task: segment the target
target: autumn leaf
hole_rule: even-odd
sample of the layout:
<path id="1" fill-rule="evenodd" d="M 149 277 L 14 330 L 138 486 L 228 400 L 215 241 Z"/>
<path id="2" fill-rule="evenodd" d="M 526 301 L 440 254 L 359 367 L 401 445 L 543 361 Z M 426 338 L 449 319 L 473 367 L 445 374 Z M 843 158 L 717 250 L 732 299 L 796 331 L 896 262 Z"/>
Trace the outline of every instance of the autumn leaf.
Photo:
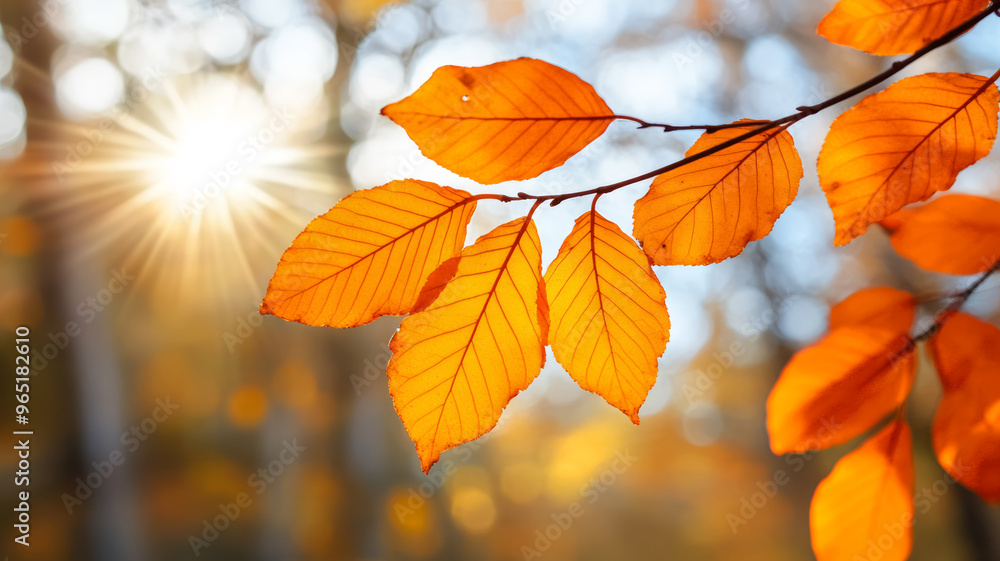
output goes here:
<path id="1" fill-rule="evenodd" d="M 785 367 L 767 399 L 767 424 L 771 447 L 775 454 L 800 453 L 841 444 L 865 432 L 903 402 L 909 392 L 915 373 L 914 348 L 908 333 L 914 318 L 916 305 L 913 297 L 890 288 L 877 288 L 858 292 L 831 309 L 831 332 L 813 345 L 796 353 Z"/>
<path id="2" fill-rule="evenodd" d="M 989 0 L 841 0 L 820 23 L 817 32 L 834 43 L 852 47 L 876 55 L 892 55 L 912 53 L 969 19 L 987 6 Z"/>
<path id="3" fill-rule="evenodd" d="M 944 395 L 936 413 L 933 428 L 933 443 L 939 462 L 951 476 L 987 501 L 1000 502 L 1000 394 L 1000 329 L 964 313 L 956 313 L 945 321 L 940 330 L 931 340 L 930 346 L 936 367 L 944 388 Z"/>
<path id="4" fill-rule="evenodd" d="M 701 265 L 715 263 L 740 254 L 748 243 L 766 236 L 781 213 L 795 198 L 803 170 L 791 136 L 785 130 L 767 131 L 657 177 L 644 197 L 636 202 L 634 214 L 634 234 L 656 265 Z M 748 129 L 736 127 L 702 135 L 687 153 L 688 157 L 746 133 Z"/>
<path id="5" fill-rule="evenodd" d="M 464 191 L 416 180 L 403 180 L 348 195 L 327 213 L 313 220 L 283 254 L 260 307 L 260 312 L 315 326 L 351 327 L 368 323 L 382 315 L 401 315 L 411 312 L 429 274 L 446 260 L 458 254 L 465 240 L 467 226 L 476 207 L 475 197 Z"/>
<path id="6" fill-rule="evenodd" d="M 616 117 L 590 85 L 564 69 L 536 59 L 522 58 L 479 67 L 444 66 L 436 70 L 428 81 L 409 97 L 383 108 L 382 113 L 404 128 L 425 156 L 451 171 L 484 184 L 527 179 L 559 166 L 602 134 Z"/>
<path id="7" fill-rule="evenodd" d="M 441 266 L 448 274 L 434 274 L 424 290 L 437 296 L 425 309 L 404 319 L 390 346 L 393 355 L 388 366 L 389 386 L 396 410 L 416 446 L 423 471 L 427 473 L 443 451 L 483 435 L 495 426 L 505 406 L 538 375 L 545 359 L 544 346 L 547 340 L 548 311 L 541 271 L 541 248 L 536 228 L 529 218 L 521 218 L 498 227 L 464 250 L 455 261 Z"/>
<path id="8" fill-rule="evenodd" d="M 998 91 L 994 83 L 1000 73 L 988 78 L 969 74 L 947 73 L 919 75 L 899 81 L 881 92 L 867 97 L 835 120 L 821 151 L 817 165 L 821 185 L 825 192 L 836 222 L 835 245 L 843 245 L 865 232 L 870 224 L 881 221 L 907 204 L 927 199 L 936 192 L 950 188 L 959 172 L 987 154 L 992 147 L 997 131 Z"/>
<path id="9" fill-rule="evenodd" d="M 817 487 L 810 506 L 810 527 L 813 549 L 818 561 L 853 561 L 861 558 L 885 561 L 906 561 L 912 547 L 912 527 L 914 516 L 914 470 L 912 452 L 912 438 L 909 426 L 904 421 L 893 421 L 857 449 L 839 460 L 831 472 Z"/>
<path id="10" fill-rule="evenodd" d="M 935 199 L 920 207 L 903 209 L 880 223 L 891 232 L 890 241 L 898 253 L 925 269 L 948 274 L 966 275 L 984 272 L 1000 258 L 1000 201 L 978 196 L 959 194 L 952 194 Z"/>
<path id="11" fill-rule="evenodd" d="M 615 224 L 593 210 L 580 216 L 545 275 L 546 288 L 549 295 L 551 322 L 550 343 L 555 357 L 580 386 L 601 396 L 610 404 L 623 411 L 634 423 L 639 424 L 638 411 L 656 380 L 658 358 L 665 350 L 670 324 L 663 291 L 641 249 Z"/>
<path id="12" fill-rule="evenodd" d="M 906 334 L 912 326 L 915 316 L 916 300 L 911 293 L 887 287 L 873 287 L 856 292 L 832 308 L 830 312 L 829 327 L 831 331 L 844 327 L 868 327 L 884 329 L 895 333 Z"/>

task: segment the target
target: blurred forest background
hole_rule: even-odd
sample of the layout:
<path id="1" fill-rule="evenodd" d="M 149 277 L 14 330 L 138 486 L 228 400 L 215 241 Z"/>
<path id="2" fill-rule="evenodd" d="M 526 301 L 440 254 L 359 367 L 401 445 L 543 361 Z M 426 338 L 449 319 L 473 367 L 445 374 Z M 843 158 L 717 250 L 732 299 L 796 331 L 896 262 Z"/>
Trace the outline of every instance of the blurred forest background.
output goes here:
<path id="1" fill-rule="evenodd" d="M 551 357 L 539 378 L 512 403 L 491 435 L 450 452 L 426 478 L 388 395 L 384 374 L 394 317 L 352 331 L 310 327 L 257 316 L 257 306 L 281 253 L 300 229 L 350 191 L 412 176 L 481 193 L 481 188 L 432 164 L 378 109 L 410 93 L 443 64 L 480 65 L 521 56 L 545 59 L 587 79 L 616 112 L 673 124 L 724 123 L 741 117 L 775 119 L 873 76 L 890 61 L 828 43 L 814 32 L 833 0 L 418 0 L 395 4 L 369 0 L 0 0 L 0 217 L 0 360 L 12 365 L 15 327 L 30 326 L 37 373 L 32 380 L 31 548 L 13 546 L 13 526 L 3 524 L 4 553 L 15 560 L 228 560 L 523 559 L 526 545 L 546 559 L 809 560 L 808 506 L 814 486 L 853 443 L 815 455 L 776 457 L 769 452 L 764 422 L 764 399 L 789 355 L 825 332 L 829 306 L 864 286 L 890 285 L 913 291 L 928 306 L 969 281 L 927 273 L 895 255 L 878 229 L 842 249 L 832 248 L 833 221 L 815 175 L 815 157 L 832 120 L 848 103 L 791 128 L 806 169 L 799 195 L 767 238 L 718 266 L 659 268 L 672 321 L 671 338 L 637 428 L 600 398 L 581 390 Z M 929 428 L 939 396 L 939 382 L 924 358 L 909 411 L 916 438 L 918 494 L 914 560 L 1000 559 L 1000 514 L 945 478 L 930 449 Z M 698 134 L 639 130 L 625 121 L 561 167 L 529 182 L 497 186 L 506 193 L 579 189 L 620 180 L 678 159 Z M 990 74 L 1000 65 L 1000 21 L 991 17 L 971 33 L 907 69 L 904 76 L 937 70 Z M 587 201 L 570 201 L 537 214 L 547 265 Z M 1000 197 L 1000 152 L 962 174 L 954 191 Z M 469 230 L 471 239 L 525 211 L 526 205 L 483 202 Z M 602 212 L 630 232 L 632 205 L 648 181 L 602 199 Z M 1000 321 L 1000 295 L 995 278 L 969 301 L 970 312 Z M 568 528 L 552 528 L 576 502 L 583 512 Z M 0 489 L 6 521 L 16 500 L 11 485 Z M 6 439 L 0 471 L 11 475 L 16 467 Z M 224 514 L 242 493 L 250 500 L 235 516 Z M 15 402 L 4 383 L 4 412 Z"/>

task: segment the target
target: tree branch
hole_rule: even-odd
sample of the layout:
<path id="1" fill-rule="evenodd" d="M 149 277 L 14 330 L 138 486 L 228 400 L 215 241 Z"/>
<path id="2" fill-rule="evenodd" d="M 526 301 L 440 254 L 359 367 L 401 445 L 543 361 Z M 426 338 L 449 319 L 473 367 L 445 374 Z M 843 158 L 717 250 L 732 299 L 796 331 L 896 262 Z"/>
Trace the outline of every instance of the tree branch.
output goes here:
<path id="1" fill-rule="evenodd" d="M 951 302 L 937 315 L 933 324 L 925 330 L 913 338 L 913 345 L 931 338 L 939 331 L 944 323 L 965 304 L 972 295 L 978 289 L 994 274 L 1000 271 L 1000 259 L 998 259 L 967 288 L 951 296 Z"/>
<path id="2" fill-rule="evenodd" d="M 701 125 L 679 126 L 648 123 L 637 118 L 620 116 L 617 117 L 639 123 L 639 128 L 662 127 L 666 130 L 705 130 L 711 132 L 725 128 L 749 127 L 757 123 L 762 123 L 747 132 L 665 166 L 619 182 L 584 190 L 561 194 L 535 195 L 520 192 L 514 197 L 503 195 L 493 197 L 505 202 L 521 200 L 550 201 L 550 206 L 555 206 L 567 199 L 590 195 L 601 195 L 638 182 L 655 177 L 716 153 L 779 126 L 783 130 L 805 118 L 857 95 L 885 81 L 929 53 L 949 43 L 965 33 L 992 14 L 1000 15 L 1000 0 L 991 0 L 990 4 L 983 10 L 906 58 L 895 62 L 887 69 L 866 81 L 822 102 L 809 106 L 798 106 L 796 112 L 784 117 L 770 121 L 754 121 L 746 123 L 733 123 L 725 125 Z"/>

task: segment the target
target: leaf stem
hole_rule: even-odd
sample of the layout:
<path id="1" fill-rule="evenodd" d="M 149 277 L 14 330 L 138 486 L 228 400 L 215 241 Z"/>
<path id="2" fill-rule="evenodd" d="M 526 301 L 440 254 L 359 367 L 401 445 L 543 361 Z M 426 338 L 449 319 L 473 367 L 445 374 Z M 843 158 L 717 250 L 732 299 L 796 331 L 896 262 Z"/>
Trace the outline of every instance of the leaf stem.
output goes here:
<path id="1" fill-rule="evenodd" d="M 560 194 L 534 195 L 522 192 L 513 197 L 504 195 L 486 197 L 508 202 L 520 200 L 550 201 L 550 206 L 555 206 L 568 199 L 590 195 L 601 195 L 655 177 L 711 155 L 777 127 L 788 127 L 795 123 L 878 85 L 929 53 L 951 42 L 994 13 L 1000 16 L 1000 0 L 991 0 L 990 4 L 983 10 L 906 58 L 894 62 L 890 67 L 866 81 L 817 104 L 797 107 L 796 112 L 781 118 L 769 121 L 753 121 L 720 125 L 698 125 L 680 126 L 649 123 L 635 117 L 619 116 L 615 117 L 638 123 L 640 128 L 662 128 L 666 131 L 677 130 L 705 130 L 709 133 L 723 129 L 749 127 L 760 124 L 747 132 L 662 167 L 619 182 L 584 190 Z"/>

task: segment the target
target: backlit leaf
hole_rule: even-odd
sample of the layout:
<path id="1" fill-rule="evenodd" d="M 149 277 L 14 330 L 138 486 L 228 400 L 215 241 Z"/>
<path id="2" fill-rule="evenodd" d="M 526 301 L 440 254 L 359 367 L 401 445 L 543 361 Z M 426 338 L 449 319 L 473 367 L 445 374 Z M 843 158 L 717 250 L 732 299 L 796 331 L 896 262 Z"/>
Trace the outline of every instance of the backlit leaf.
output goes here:
<path id="1" fill-rule="evenodd" d="M 834 43 L 852 47 L 875 55 L 892 55 L 912 53 L 956 27 L 986 7 L 989 0 L 841 0 L 820 23 L 817 32 Z"/>
<path id="2" fill-rule="evenodd" d="M 669 331 L 669 321 L 664 292 L 641 249 L 615 224 L 593 210 L 579 217 L 545 275 L 546 290 L 549 295 L 551 319 L 550 343 L 555 357 L 583 388 L 602 396 L 607 402 L 621 410 L 635 423 L 639 422 L 638 411 L 656 380 L 658 358 L 665 349 Z"/>
<path id="3" fill-rule="evenodd" d="M 831 309 L 831 332 L 814 344 L 793 355 L 772 390 L 767 401 L 767 423 L 771 447 L 775 454 L 822 449 L 846 442 L 868 430 L 902 402 L 909 392 L 915 373 L 914 346 L 908 335 L 915 313 L 915 299 L 888 287 L 860 291 Z"/>
<path id="4" fill-rule="evenodd" d="M 602 134 L 616 117 L 590 85 L 568 71 L 540 60 L 522 58 L 478 67 L 443 66 L 435 71 L 429 80 L 408 97 L 383 108 L 382 113 L 404 128 L 426 157 L 453 172 L 484 184 L 531 178 L 560 165 Z"/>
<path id="5" fill-rule="evenodd" d="M 891 243 L 898 253 L 925 269 L 948 274 L 965 275 L 983 272 L 1000 258 L 1000 201 L 972 195 L 950 194 L 933 200 L 920 207 L 903 209 L 880 223 L 891 231 Z"/>
<path id="6" fill-rule="evenodd" d="M 446 260 L 458 254 L 465 240 L 467 225 L 476 207 L 475 199 L 464 191 L 416 180 L 403 180 L 349 194 L 327 213 L 314 219 L 283 254 L 260 307 L 260 313 L 317 326 L 350 327 L 365 324 L 382 315 L 402 315 L 411 312 L 429 274 Z"/>
<path id="7" fill-rule="evenodd" d="M 498 227 L 461 252 L 461 256 L 441 267 L 449 274 L 434 273 L 425 290 L 436 295 L 425 309 L 404 319 L 390 346 L 393 354 L 388 367 L 389 384 L 395 407 L 417 449 L 423 471 L 428 471 L 443 451 L 483 435 L 495 426 L 505 406 L 538 375 L 545 359 L 544 346 L 547 340 L 548 313 L 541 271 L 541 250 L 536 228 L 529 219 L 521 218 Z"/>
<path id="8" fill-rule="evenodd" d="M 950 188 L 960 171 L 977 161 L 990 151 L 997 133 L 998 88 L 986 78 L 968 74 L 946 73 L 915 76 L 893 84 L 883 91 L 867 97 L 835 120 L 827 137 L 818 159 L 818 173 L 836 222 L 835 245 L 843 245 L 865 232 L 870 224 L 881 221 L 907 204 L 927 199 L 936 192 Z"/>
<path id="9" fill-rule="evenodd" d="M 952 477 L 980 495 L 985 501 L 1000 502 L 1000 397 L 1000 328 L 963 313 L 956 313 L 945 321 L 939 332 L 931 340 L 931 351 L 944 388 L 944 394 L 936 414 L 933 427 L 933 442 L 939 462 Z"/>
<path id="10" fill-rule="evenodd" d="M 796 353 L 786 366 L 767 399 L 767 423 L 772 451 L 776 454 L 800 453 L 841 444 L 866 431 L 901 403 L 909 392 L 915 372 L 914 354 L 906 336 L 890 331 L 864 327 L 849 327 L 836 330 L 813 345 Z"/>
<path id="11" fill-rule="evenodd" d="M 803 170 L 791 136 L 785 131 L 770 130 L 657 177 L 644 197 L 636 202 L 634 234 L 656 265 L 700 265 L 718 262 L 740 254 L 748 243 L 766 236 L 781 213 L 795 198 Z M 748 128 L 730 128 L 702 136 L 687 152 L 689 156 L 748 132 Z"/>
<path id="12" fill-rule="evenodd" d="M 907 333 L 912 326 L 916 311 L 916 301 L 913 295 L 907 292 L 887 287 L 876 287 L 858 291 L 832 308 L 830 314 L 830 330 L 851 326 L 881 328 L 900 333 Z"/>
<path id="13" fill-rule="evenodd" d="M 814 494 L 810 509 L 810 526 L 813 550 L 818 561 L 855 561 L 859 559 L 886 561 L 906 561 L 912 546 L 912 528 L 914 513 L 914 469 L 912 451 L 912 438 L 909 426 L 904 421 L 894 421 L 854 451 L 839 460 L 829 475 L 820 482 Z"/>

